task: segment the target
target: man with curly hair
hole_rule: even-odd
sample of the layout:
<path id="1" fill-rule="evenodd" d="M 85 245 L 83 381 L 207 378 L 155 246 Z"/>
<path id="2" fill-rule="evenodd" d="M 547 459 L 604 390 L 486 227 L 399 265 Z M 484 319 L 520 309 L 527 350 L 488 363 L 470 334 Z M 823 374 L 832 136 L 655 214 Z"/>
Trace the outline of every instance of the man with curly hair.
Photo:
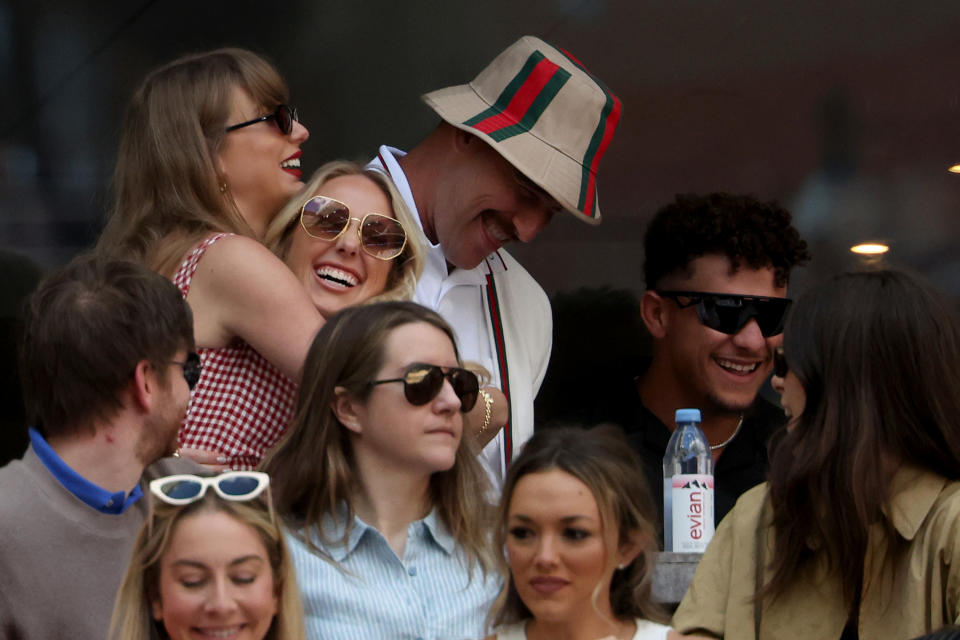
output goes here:
<path id="1" fill-rule="evenodd" d="M 655 496 L 662 496 L 662 461 L 678 408 L 700 408 L 702 416 L 702 428 L 710 444 L 715 464 L 715 520 L 718 524 L 743 492 L 764 480 L 767 466 L 766 444 L 770 435 L 785 422 L 783 412 L 757 393 L 771 371 L 774 348 L 780 345 L 784 316 L 790 304 L 785 294 L 791 269 L 810 260 L 806 243 L 791 223 L 791 214 L 774 202 L 761 202 L 749 196 L 714 193 L 680 196 L 657 212 L 646 232 L 644 269 L 647 289 L 641 299 L 640 314 L 654 341 L 651 366 L 637 379 L 638 402 L 633 420 L 625 426 L 631 443 L 644 460 L 645 471 Z"/>

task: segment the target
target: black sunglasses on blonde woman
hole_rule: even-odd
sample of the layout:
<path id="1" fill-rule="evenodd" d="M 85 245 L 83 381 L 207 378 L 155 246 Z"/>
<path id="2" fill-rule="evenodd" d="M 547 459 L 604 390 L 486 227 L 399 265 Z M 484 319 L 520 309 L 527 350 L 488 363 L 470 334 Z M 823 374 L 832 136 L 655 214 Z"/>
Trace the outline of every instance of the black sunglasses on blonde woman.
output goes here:
<path id="1" fill-rule="evenodd" d="M 293 129 L 293 123 L 299 121 L 299 116 L 296 108 L 283 104 L 277 106 L 274 112 L 248 121 L 226 127 L 225 131 L 230 132 L 245 127 L 273 119 L 281 132 L 285 135 L 289 135 Z"/>
<path id="2" fill-rule="evenodd" d="M 182 367 L 183 376 L 188 385 L 189 389 L 192 391 L 200 379 L 202 367 L 201 360 L 198 354 L 190 351 L 184 361 L 171 361 L 171 363 Z"/>
<path id="3" fill-rule="evenodd" d="M 314 196 L 301 207 L 300 223 L 303 229 L 311 237 L 330 242 L 334 241 L 347 231 L 352 220 L 359 223 L 357 234 L 364 252 L 373 257 L 382 260 L 390 260 L 400 255 L 404 250 L 407 239 L 405 230 L 401 223 L 391 216 L 372 212 L 368 213 L 361 219 L 352 217 L 349 207 L 341 201 L 324 196 Z"/>

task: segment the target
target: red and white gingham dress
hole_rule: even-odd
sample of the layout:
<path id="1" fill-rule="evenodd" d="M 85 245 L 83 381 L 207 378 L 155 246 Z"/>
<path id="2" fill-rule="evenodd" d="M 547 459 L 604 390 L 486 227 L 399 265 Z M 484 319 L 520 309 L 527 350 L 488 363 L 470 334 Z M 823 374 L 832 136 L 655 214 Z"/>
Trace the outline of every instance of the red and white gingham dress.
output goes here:
<path id="1" fill-rule="evenodd" d="M 226 456 L 230 467 L 236 469 L 254 469 L 268 449 L 276 443 L 292 420 L 297 389 L 296 385 L 242 339 L 236 337 L 228 346 L 221 348 L 201 348 L 197 350 L 202 362 L 201 378 L 192 393 L 185 419 L 179 431 L 180 446 L 218 451 Z M 172 280 L 186 299 L 198 263 L 210 245 L 231 234 L 220 233 L 203 241 L 188 254 Z"/>

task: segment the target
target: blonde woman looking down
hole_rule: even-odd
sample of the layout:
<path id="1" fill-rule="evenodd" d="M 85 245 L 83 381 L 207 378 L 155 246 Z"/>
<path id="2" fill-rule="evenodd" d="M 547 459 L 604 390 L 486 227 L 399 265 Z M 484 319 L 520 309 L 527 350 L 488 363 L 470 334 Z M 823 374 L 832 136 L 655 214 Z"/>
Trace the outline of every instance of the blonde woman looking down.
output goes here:
<path id="1" fill-rule="evenodd" d="M 214 637 L 241 640 L 304 640 L 303 615 L 291 560 L 269 501 L 269 477 L 260 472 L 230 472 L 210 478 L 185 474 L 158 478 L 150 483 L 151 514 L 138 536 L 128 570 L 119 590 L 112 619 L 110 638 L 116 640 L 150 640 L 172 638 Z"/>
<path id="2" fill-rule="evenodd" d="M 175 281 L 193 310 L 196 340 L 204 372 L 194 393 L 180 435 L 180 445 L 199 460 L 241 469 L 255 466 L 288 425 L 304 357 L 322 319 L 287 267 L 259 242 L 270 222 L 288 200 L 302 189 L 299 147 L 310 135 L 288 103 L 288 89 L 274 68 L 259 56 L 241 49 L 223 49 L 180 58 L 150 73 L 135 92 L 128 109 L 115 172 L 116 202 L 98 248 L 105 252 L 144 263 Z"/>

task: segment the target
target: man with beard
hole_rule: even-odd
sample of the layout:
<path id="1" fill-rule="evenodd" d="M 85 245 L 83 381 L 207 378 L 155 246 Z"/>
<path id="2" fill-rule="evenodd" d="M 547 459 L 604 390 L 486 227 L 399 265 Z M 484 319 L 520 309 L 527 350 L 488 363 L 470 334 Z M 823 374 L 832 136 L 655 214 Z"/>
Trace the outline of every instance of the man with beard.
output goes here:
<path id="1" fill-rule="evenodd" d="M 441 119 L 440 125 L 407 152 L 383 145 L 372 164 L 390 176 L 419 224 L 419 239 L 426 249 L 425 264 L 413 300 L 438 312 L 455 330 L 461 357 L 482 365 L 491 373 L 491 381 L 504 395 L 481 393 L 487 414 L 479 434 L 486 463 L 494 478 L 501 478 L 513 455 L 534 432 L 533 406 L 550 358 L 552 335 L 550 304 L 543 289 L 504 248 L 507 243 L 533 241 L 558 211 L 565 211 L 591 226 L 601 223 L 596 171 L 620 121 L 621 101 L 574 57 L 536 37 L 524 36 L 499 54 L 471 83 L 436 90 L 422 96 L 424 101 Z M 494 434 L 486 427 L 506 423 L 502 431 Z"/>
<path id="2" fill-rule="evenodd" d="M 657 212 L 646 233 L 644 273 L 647 288 L 641 300 L 640 314 L 653 339 L 653 356 L 649 368 L 636 380 L 637 402 L 630 417 L 623 421 L 630 441 L 643 460 L 650 487 L 662 513 L 662 461 L 674 424 L 676 408 L 699 408 L 702 414 L 702 429 L 711 447 L 715 465 L 715 520 L 718 524 L 743 492 L 766 479 L 767 440 L 784 422 L 783 412 L 757 393 L 771 371 L 774 350 L 781 342 L 784 317 L 790 305 L 786 295 L 790 269 L 809 260 L 806 243 L 792 225 L 790 214 L 774 202 L 761 202 L 747 196 L 714 193 L 704 196 L 681 196 Z"/>
<path id="3" fill-rule="evenodd" d="M 147 466 L 176 451 L 177 433 L 199 372 L 189 308 L 173 283 L 137 264 L 86 256 L 77 259 L 42 282 L 30 300 L 25 316 L 20 362 L 26 409 L 31 424 L 30 445 L 23 457 L 0 468 L 0 637 L 6 638 L 70 638 L 103 640 L 107 633 L 116 590 L 128 564 L 133 543 L 147 511 L 141 479 Z"/>

